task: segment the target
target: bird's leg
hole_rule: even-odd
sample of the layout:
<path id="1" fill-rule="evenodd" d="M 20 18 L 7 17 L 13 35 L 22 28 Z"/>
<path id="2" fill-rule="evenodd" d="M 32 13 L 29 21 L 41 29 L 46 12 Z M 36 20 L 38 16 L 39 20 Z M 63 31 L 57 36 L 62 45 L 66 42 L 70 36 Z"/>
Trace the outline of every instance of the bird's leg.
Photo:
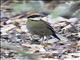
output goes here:
<path id="1" fill-rule="evenodd" d="M 48 43 L 48 40 L 53 38 L 50 36 L 46 36 L 46 40 L 45 38 L 46 43 Z"/>
<path id="2" fill-rule="evenodd" d="M 42 41 L 43 45 L 44 43 L 48 43 L 48 39 L 47 36 L 44 36 Z"/>
<path id="3" fill-rule="evenodd" d="M 30 35 L 30 39 L 32 42 L 33 38 L 33 35 Z"/>
<path id="4" fill-rule="evenodd" d="M 44 44 L 44 35 L 41 39 L 41 44 Z"/>
<path id="5" fill-rule="evenodd" d="M 40 42 L 41 40 L 41 44 L 43 44 L 43 39 L 45 38 L 41 37 Z"/>

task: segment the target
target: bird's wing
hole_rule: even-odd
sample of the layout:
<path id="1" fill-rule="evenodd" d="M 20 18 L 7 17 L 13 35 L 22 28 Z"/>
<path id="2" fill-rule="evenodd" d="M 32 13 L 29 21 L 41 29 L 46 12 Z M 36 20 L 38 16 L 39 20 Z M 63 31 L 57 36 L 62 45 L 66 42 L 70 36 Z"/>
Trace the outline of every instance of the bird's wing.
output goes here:
<path id="1" fill-rule="evenodd" d="M 44 22 L 45 25 L 46 23 L 47 28 L 51 30 L 53 34 L 52 35 L 59 40 L 61 40 L 55 33 L 54 29 L 52 28 L 48 22 L 42 20 L 40 20 Z"/>
<path id="2" fill-rule="evenodd" d="M 52 31 L 54 33 L 55 33 L 54 30 L 48 22 L 41 20 L 45 25 L 46 23 L 46 27 Z"/>

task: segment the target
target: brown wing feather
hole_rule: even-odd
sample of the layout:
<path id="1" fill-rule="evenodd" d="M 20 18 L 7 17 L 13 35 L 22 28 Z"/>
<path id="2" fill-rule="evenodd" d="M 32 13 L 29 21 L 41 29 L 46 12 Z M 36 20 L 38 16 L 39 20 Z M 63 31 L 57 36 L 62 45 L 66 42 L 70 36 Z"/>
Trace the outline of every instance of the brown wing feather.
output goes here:
<path id="1" fill-rule="evenodd" d="M 44 22 L 44 24 L 46 24 L 48 29 L 50 29 L 51 30 L 53 34 L 52 35 L 59 40 L 61 39 L 56 35 L 56 34 L 54 30 L 50 25 L 48 22 L 42 20 L 40 20 Z"/>

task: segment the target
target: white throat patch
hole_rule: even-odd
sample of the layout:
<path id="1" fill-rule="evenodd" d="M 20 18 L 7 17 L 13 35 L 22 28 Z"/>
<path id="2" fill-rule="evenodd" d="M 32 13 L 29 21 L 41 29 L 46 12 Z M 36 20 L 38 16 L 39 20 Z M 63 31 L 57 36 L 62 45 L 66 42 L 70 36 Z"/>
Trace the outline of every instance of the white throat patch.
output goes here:
<path id="1" fill-rule="evenodd" d="M 42 17 L 37 17 L 35 18 L 30 18 L 28 19 L 36 20 L 40 20 L 41 18 Z"/>

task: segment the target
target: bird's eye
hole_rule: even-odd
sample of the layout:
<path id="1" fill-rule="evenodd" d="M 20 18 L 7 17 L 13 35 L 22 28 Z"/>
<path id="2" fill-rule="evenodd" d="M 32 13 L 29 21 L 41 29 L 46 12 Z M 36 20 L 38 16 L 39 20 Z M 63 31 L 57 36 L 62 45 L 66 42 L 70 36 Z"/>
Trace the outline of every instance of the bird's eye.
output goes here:
<path id="1" fill-rule="evenodd" d="M 30 20 L 33 21 L 35 20 Z"/>
<path id="2" fill-rule="evenodd" d="M 26 17 L 29 18 L 41 17 L 41 15 L 33 15 L 31 16 Z"/>

